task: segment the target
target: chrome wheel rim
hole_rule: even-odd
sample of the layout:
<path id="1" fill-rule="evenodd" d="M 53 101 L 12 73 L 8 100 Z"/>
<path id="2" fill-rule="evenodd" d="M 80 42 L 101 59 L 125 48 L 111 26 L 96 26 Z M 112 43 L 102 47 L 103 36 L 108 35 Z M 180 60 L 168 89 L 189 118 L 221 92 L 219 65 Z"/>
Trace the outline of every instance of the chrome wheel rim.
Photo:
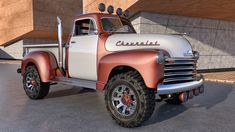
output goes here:
<path id="1" fill-rule="evenodd" d="M 32 95 L 36 94 L 37 92 L 37 83 L 34 75 L 32 74 L 34 73 L 28 73 L 25 78 L 25 85 L 26 91 Z"/>
<path id="2" fill-rule="evenodd" d="M 120 115 L 125 116 L 129 116 L 133 115 L 136 110 L 137 104 L 136 96 L 133 90 L 129 87 L 125 85 L 120 85 L 116 87 L 115 87 L 111 94 L 112 104 L 115 109 Z"/>

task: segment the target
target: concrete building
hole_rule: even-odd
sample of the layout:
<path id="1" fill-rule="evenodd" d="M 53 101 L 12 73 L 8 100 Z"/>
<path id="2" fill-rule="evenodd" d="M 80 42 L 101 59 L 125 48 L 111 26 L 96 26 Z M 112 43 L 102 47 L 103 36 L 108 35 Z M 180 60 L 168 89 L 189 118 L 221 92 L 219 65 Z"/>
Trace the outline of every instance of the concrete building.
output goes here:
<path id="1" fill-rule="evenodd" d="M 1 50 L 5 52 L 5 56 L 9 55 L 18 57 L 16 54 L 21 54 L 22 50 L 22 44 L 35 43 L 53 43 L 56 39 L 56 24 L 55 19 L 56 15 L 62 15 L 65 21 L 64 24 L 66 31 L 70 31 L 72 17 L 76 14 L 84 12 L 86 13 L 98 11 L 97 7 L 99 3 L 103 2 L 107 5 L 112 5 L 116 8 L 120 7 L 124 9 L 128 9 L 130 12 L 130 19 L 138 33 L 158 33 L 162 34 L 175 33 L 187 33 L 186 38 L 191 42 L 194 49 L 199 51 L 201 55 L 198 66 L 201 69 L 235 68 L 235 46 L 234 42 L 235 38 L 235 17 L 234 13 L 235 9 L 235 1 L 231 0 L 224 1 L 222 0 L 190 0 L 192 1 L 184 0 L 179 1 L 163 0 L 115 0 L 111 1 L 107 0 L 72 0 L 68 1 L 62 0 L 56 0 L 52 1 L 46 0 L 20 0 L 22 5 L 26 5 L 31 2 L 33 4 L 29 4 L 24 8 L 31 10 L 28 15 L 27 19 L 15 21 L 8 24 L 8 28 L 3 28 L 0 21 L 0 33 L 5 30 L 9 33 L 3 33 L 6 34 L 10 34 L 9 37 L 4 38 L 0 35 L 0 45 L 4 45 Z M 9 18 L 10 14 L 16 14 L 20 11 L 8 12 L 4 11 L 5 14 L 2 14 L 2 8 L 6 8 L 7 2 L 12 1 L 12 6 L 18 4 L 12 0 L 3 0 L 0 4 L 0 19 L 5 15 L 5 19 L 12 20 L 14 18 Z M 11 31 L 13 26 L 18 27 L 17 25 L 20 21 L 25 28 L 24 32 L 19 32 L 22 34 L 18 34 L 17 29 L 16 31 Z M 10 36 L 12 34 L 9 32 L 14 32 L 14 37 Z M 14 47 L 19 47 L 16 51 Z M 25 18 L 26 15 L 21 15 Z M 14 51 L 16 53 L 9 53 Z M 18 28 L 23 30 L 24 28 Z"/>
<path id="2" fill-rule="evenodd" d="M 82 14 L 82 0 L 68 0 L 70 1 L 62 0 L 52 0 L 54 1 L 48 0 L 1 0 L 0 3 L 0 58 L 8 58 L 21 59 L 23 51 L 23 45 L 28 44 L 54 43 L 56 42 L 57 36 L 57 26 L 56 17 L 60 16 L 63 22 L 64 37 L 68 36 L 72 27 L 73 19 L 76 14 Z"/>

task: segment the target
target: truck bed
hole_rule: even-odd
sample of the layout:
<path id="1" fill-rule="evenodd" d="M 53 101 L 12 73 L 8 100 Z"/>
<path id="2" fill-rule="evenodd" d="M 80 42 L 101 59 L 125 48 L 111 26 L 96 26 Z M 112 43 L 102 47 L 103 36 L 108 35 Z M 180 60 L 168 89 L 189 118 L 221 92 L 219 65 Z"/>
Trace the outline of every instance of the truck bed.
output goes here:
<path id="1" fill-rule="evenodd" d="M 48 51 L 52 53 L 53 53 L 56 58 L 56 59 L 58 63 L 58 45 L 60 44 L 33 44 L 29 45 L 25 45 L 23 46 L 24 50 L 23 56 L 24 56 L 31 52 L 36 51 Z M 63 60 L 65 60 L 65 48 L 63 48 L 64 52 L 63 50 L 64 55 L 63 56 Z"/>

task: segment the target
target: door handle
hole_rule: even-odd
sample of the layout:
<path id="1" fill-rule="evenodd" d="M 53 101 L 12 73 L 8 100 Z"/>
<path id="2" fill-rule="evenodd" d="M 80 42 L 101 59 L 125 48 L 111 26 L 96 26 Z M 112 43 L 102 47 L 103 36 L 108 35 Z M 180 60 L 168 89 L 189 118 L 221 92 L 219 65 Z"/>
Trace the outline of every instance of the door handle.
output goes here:
<path id="1" fill-rule="evenodd" d="M 76 43 L 76 41 L 71 41 L 71 43 Z"/>

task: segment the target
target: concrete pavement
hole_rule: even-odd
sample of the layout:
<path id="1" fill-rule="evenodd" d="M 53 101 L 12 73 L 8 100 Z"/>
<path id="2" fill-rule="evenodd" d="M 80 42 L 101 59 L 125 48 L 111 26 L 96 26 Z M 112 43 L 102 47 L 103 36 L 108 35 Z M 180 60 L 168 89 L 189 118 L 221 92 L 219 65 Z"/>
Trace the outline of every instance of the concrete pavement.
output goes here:
<path id="1" fill-rule="evenodd" d="M 21 78 L 16 72 L 18 65 L 0 64 L 0 131 L 6 132 L 11 131 L 30 132 L 34 131 L 51 132 L 63 131 L 68 132 L 72 132 L 76 131 L 81 132 L 87 132 L 91 131 L 102 132 L 123 132 L 127 131 L 152 132 L 158 131 L 159 132 L 214 132 L 232 132 L 235 128 L 235 85 L 210 82 L 206 82 L 205 87 L 205 93 L 194 98 L 183 105 L 177 106 L 167 104 L 163 102 L 157 103 L 156 109 L 152 117 L 142 126 L 137 128 L 129 129 L 118 126 L 111 118 L 105 109 L 103 93 L 90 90 L 83 90 L 76 87 L 61 85 L 56 85 L 52 86 L 49 94 L 45 99 L 34 101 L 27 98 L 22 87 Z"/>
<path id="2" fill-rule="evenodd" d="M 226 83 L 228 83 L 235 84 L 235 71 L 229 71 L 225 72 L 220 72 L 204 73 L 204 76 L 207 81 L 219 82 Z"/>

